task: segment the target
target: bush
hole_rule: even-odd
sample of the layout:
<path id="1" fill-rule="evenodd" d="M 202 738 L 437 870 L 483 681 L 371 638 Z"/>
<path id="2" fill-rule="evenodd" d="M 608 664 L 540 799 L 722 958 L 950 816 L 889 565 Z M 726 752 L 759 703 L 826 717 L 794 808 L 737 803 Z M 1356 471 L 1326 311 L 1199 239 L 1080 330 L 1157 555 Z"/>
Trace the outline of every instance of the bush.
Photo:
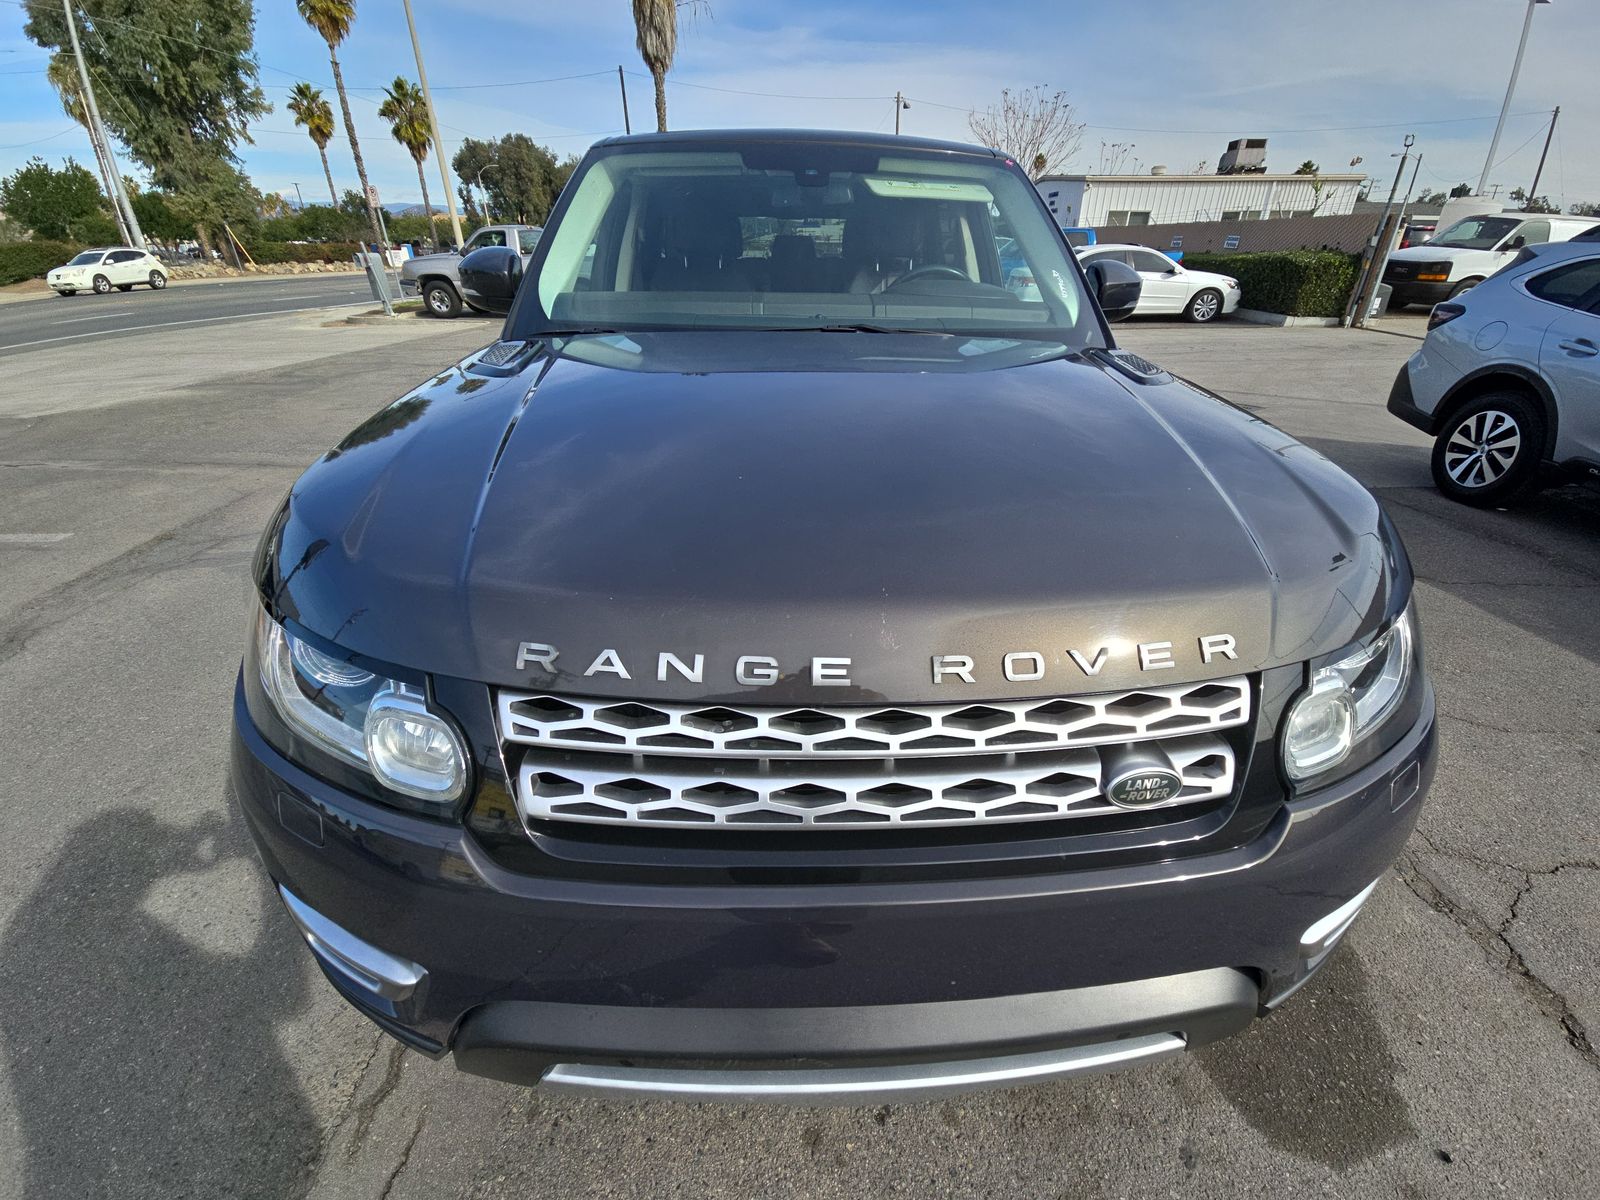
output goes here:
<path id="1" fill-rule="evenodd" d="M 1331 251 L 1298 250 L 1281 252 L 1224 253 L 1186 253 L 1182 261 L 1185 267 L 1225 274 L 1238 279 L 1242 290 L 1241 307 L 1293 316 L 1320 317 L 1343 317 L 1360 270 L 1360 256 Z"/>
<path id="2" fill-rule="evenodd" d="M 259 242 L 246 247 L 251 258 L 259 264 L 331 262 L 348 262 L 362 247 L 353 242 L 333 242 L 304 244 L 283 242 Z"/>
<path id="3" fill-rule="evenodd" d="M 67 262 L 83 248 L 67 243 L 48 241 L 32 241 L 0 245 L 0 286 L 41 278 L 50 270 Z"/>

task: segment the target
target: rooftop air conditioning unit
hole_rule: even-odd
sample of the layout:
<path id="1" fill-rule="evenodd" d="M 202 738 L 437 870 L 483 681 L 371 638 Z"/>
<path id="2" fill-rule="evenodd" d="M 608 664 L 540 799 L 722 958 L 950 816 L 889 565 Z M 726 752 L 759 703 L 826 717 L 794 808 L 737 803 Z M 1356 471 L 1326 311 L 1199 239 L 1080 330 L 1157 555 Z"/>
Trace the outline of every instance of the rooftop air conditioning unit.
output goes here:
<path id="1" fill-rule="evenodd" d="M 1224 175 L 1254 173 L 1265 173 L 1267 138 L 1249 138 L 1230 141 L 1218 164 L 1218 174 Z"/>

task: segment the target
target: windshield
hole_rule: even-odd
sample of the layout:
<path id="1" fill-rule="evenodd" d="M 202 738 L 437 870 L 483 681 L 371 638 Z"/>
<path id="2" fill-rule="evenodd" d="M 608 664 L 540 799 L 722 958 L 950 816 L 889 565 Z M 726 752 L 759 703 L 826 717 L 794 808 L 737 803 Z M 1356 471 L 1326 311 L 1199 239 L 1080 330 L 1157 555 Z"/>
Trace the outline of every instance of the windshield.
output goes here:
<path id="1" fill-rule="evenodd" d="M 1478 249 L 1491 249 L 1509 234 L 1519 223 L 1519 219 L 1514 217 L 1469 217 L 1455 223 L 1442 233 L 1430 239 L 1429 245 L 1435 247 L 1452 247 Z"/>
<path id="2" fill-rule="evenodd" d="M 100 262 L 105 253 L 103 250 L 82 251 L 65 265 L 72 266 L 90 265 Z"/>
<path id="3" fill-rule="evenodd" d="M 892 151 L 822 141 L 737 144 L 654 143 L 603 148 L 591 154 L 569 186 L 558 220 L 544 232 L 534 280 L 516 319 L 525 338 L 556 330 L 815 329 L 1035 336 L 1081 346 L 1104 341 L 1076 269 L 1026 177 L 996 159 L 899 149 Z"/>

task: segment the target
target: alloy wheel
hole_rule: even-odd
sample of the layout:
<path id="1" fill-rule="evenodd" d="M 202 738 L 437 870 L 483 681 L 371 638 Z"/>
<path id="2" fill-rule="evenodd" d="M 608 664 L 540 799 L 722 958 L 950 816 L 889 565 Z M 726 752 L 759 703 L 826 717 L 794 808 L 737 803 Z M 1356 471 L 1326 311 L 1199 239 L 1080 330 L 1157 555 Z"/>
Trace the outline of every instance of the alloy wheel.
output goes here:
<path id="1" fill-rule="evenodd" d="M 1500 480 L 1516 461 L 1522 447 L 1522 433 L 1514 418 L 1499 409 L 1487 409 L 1468 416 L 1452 432 L 1444 450 L 1444 466 L 1451 479 L 1462 488 L 1484 488 Z"/>
<path id="2" fill-rule="evenodd" d="M 1193 312 L 1196 319 L 1203 322 L 1211 320 L 1216 316 L 1221 303 L 1219 298 L 1209 292 L 1203 294 L 1196 299 L 1193 305 Z"/>

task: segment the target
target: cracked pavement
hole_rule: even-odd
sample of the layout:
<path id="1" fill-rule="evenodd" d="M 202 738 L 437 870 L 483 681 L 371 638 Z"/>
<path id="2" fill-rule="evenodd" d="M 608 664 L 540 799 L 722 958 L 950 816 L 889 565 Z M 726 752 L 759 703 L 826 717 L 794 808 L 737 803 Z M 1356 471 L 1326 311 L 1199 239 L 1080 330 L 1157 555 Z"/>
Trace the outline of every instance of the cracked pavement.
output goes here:
<path id="1" fill-rule="evenodd" d="M 1440 770 L 1414 839 L 1322 976 L 1245 1036 L 1139 1072 L 911 1107 L 807 1110 L 581 1102 L 476 1079 L 403 1050 L 345 1007 L 320 976 L 269 889 L 224 792 L 228 704 L 245 628 L 247 563 L 265 517 L 301 467 L 373 409 L 494 333 L 481 321 L 335 330 L 295 316 L 194 336 L 171 332 L 121 340 L 114 363 L 57 348 L 13 357 L 0 421 L 0 532 L 42 536 L 0 547 L 0 1033 L 0 1197 L 492 1197 L 1229 1196 L 1278 1192 L 1353 1197 L 1591 1196 L 1600 1170 L 1600 827 L 1592 818 L 1600 722 L 1600 495 L 1563 488 L 1514 513 L 1478 512 L 1444 502 L 1428 483 L 1426 439 L 1382 411 L 1390 380 L 1416 342 L 1376 333 L 1130 323 L 1122 343 L 1282 424 L 1376 489 L 1405 535 L 1418 572 L 1421 625 L 1440 706 Z M 205 362 L 173 382 L 173 362 Z"/>

